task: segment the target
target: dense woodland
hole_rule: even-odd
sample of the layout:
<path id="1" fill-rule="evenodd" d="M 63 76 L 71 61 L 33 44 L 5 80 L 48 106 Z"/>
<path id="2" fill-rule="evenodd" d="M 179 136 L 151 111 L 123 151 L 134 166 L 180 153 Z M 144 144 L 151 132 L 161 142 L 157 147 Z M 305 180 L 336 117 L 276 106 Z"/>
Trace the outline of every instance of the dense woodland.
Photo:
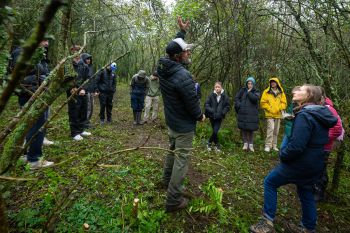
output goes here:
<path id="1" fill-rule="evenodd" d="M 267 88 L 269 77 L 278 76 L 288 95 L 294 86 L 308 83 L 323 86 L 333 101 L 342 119 L 345 130 L 349 133 L 350 90 L 349 83 L 350 61 L 350 2 L 345 0 L 178 0 L 171 4 L 158 0 L 29 0 L 14 1 L 2 0 L 0 4 L 0 180 L 0 232 L 248 232 L 248 227 L 259 217 L 262 203 L 263 178 L 278 160 L 277 154 L 262 153 L 264 134 L 264 120 L 260 121 L 261 126 L 255 141 L 262 147 L 251 156 L 242 152 L 234 112 L 231 111 L 220 134 L 223 150 L 221 155 L 204 151 L 204 141 L 210 133 L 209 123 L 198 124 L 195 142 L 195 150 L 187 186 L 196 195 L 188 211 L 169 216 L 163 212 L 164 192 L 157 189 L 156 184 L 161 177 L 163 149 L 167 148 L 166 127 L 162 114 L 160 123 L 132 128 L 128 86 L 132 75 L 143 69 L 149 74 L 153 72 L 160 57 L 165 55 L 165 47 L 178 31 L 175 17 L 179 15 L 191 22 L 186 41 L 195 44 L 189 69 L 204 90 L 203 99 L 210 91 L 215 81 L 220 79 L 229 95 L 233 97 L 248 76 L 255 76 L 259 90 Z M 118 118 L 113 125 L 94 128 L 95 138 L 76 146 L 69 138 L 65 91 L 68 83 L 63 76 L 65 63 L 71 62 L 72 57 L 68 49 L 73 45 L 84 46 L 83 50 L 91 54 L 96 72 L 112 61 L 117 62 L 118 88 L 113 114 Z M 322 232 L 350 232 L 350 180 L 349 141 L 347 137 L 332 154 L 328 195 L 328 201 L 319 205 L 320 213 L 317 231 Z M 47 105 L 51 105 L 53 110 L 48 123 L 48 135 L 61 144 L 45 150 L 45 156 L 53 157 L 58 166 L 33 173 L 17 160 L 23 152 L 24 137 L 38 116 L 43 113 Z M 20 111 L 17 105 L 15 90 L 25 71 L 34 61 L 33 55 L 43 37 L 50 37 L 49 53 L 51 74 L 30 104 Z M 277 221 L 277 230 L 284 233 L 284 222 L 288 220 L 299 220 L 297 202 L 292 185 L 280 191 L 281 204 L 278 208 L 281 216 Z M 16 46 L 22 46 L 23 52 L 12 74 L 7 74 L 9 54 Z M 134 198 L 141 198 L 138 208 L 133 207 Z"/>

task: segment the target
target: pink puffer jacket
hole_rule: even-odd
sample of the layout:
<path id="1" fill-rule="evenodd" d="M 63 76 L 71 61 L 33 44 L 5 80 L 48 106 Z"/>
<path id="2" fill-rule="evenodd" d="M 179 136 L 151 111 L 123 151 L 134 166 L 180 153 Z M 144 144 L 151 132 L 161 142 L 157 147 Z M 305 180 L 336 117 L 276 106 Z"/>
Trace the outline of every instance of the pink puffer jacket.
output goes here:
<path id="1" fill-rule="evenodd" d="M 337 124 L 333 127 L 329 129 L 329 131 L 328 135 L 329 139 L 328 143 L 324 146 L 324 150 L 328 152 L 332 151 L 334 140 L 342 134 L 342 125 L 340 117 L 337 112 L 334 108 L 333 106 L 333 102 L 328 98 L 326 98 L 325 101 L 325 106 L 327 106 L 334 116 L 338 118 Z"/>

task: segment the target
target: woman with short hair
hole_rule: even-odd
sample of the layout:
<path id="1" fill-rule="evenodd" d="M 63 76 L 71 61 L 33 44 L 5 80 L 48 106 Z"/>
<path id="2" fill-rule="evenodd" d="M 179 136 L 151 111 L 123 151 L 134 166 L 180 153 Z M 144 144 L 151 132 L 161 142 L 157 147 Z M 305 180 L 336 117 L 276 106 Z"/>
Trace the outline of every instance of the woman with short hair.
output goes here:
<path id="1" fill-rule="evenodd" d="M 302 208 L 302 219 L 299 227 L 292 224 L 288 226 L 294 230 L 298 230 L 298 232 L 315 232 L 317 216 L 316 206 L 313 194 L 313 187 L 322 173 L 324 165 L 325 158 L 324 146 L 328 141 L 328 130 L 337 123 L 337 118 L 331 113 L 327 107 L 320 105 L 322 94 L 319 87 L 311 85 L 304 85 L 298 90 L 293 93 L 293 100 L 298 105 L 295 109 L 295 118 L 292 130 L 292 134 L 286 146 L 282 148 L 279 155 L 280 159 L 280 163 L 268 174 L 264 181 L 264 198 L 263 217 L 257 224 L 250 226 L 250 232 L 258 233 L 262 233 L 274 232 L 273 221 L 275 217 L 277 202 L 277 189 L 281 186 L 288 184 L 296 184 L 297 191 Z"/>

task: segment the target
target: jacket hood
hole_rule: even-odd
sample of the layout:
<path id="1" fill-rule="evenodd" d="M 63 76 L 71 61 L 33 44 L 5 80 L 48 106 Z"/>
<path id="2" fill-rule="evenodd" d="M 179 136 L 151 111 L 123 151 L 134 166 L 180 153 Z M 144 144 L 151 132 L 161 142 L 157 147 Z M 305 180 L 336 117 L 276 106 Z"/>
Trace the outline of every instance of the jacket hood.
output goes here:
<path id="1" fill-rule="evenodd" d="M 86 53 L 82 53 L 80 57 L 81 57 L 81 58 L 84 62 L 85 64 L 86 62 L 85 63 L 86 59 L 89 59 L 90 58 L 92 62 L 92 56 L 90 54 Z"/>
<path id="2" fill-rule="evenodd" d="M 220 94 L 222 95 L 224 93 L 224 89 L 222 89 Z M 217 95 L 216 91 L 214 89 L 213 93 Z"/>
<path id="3" fill-rule="evenodd" d="M 325 104 L 328 105 L 332 106 L 333 108 L 333 104 L 332 100 L 327 97 L 325 99 Z"/>
<path id="4" fill-rule="evenodd" d="M 308 105 L 304 107 L 303 107 L 301 111 L 302 112 L 306 112 L 313 116 L 315 119 L 325 127 L 328 128 L 335 126 L 338 120 L 331 112 L 327 107 L 320 105 Z"/>
<path id="5" fill-rule="evenodd" d="M 157 70 L 158 75 L 163 78 L 166 79 L 172 76 L 173 74 L 181 69 L 184 69 L 183 65 L 177 62 L 172 60 L 167 57 L 161 57 L 159 60 Z"/>
<path id="6" fill-rule="evenodd" d="M 273 77 L 269 79 L 269 85 L 268 89 L 272 88 L 271 87 L 270 83 L 271 81 L 275 81 L 276 82 L 278 87 L 283 94 L 284 92 L 284 91 L 280 82 L 278 78 L 277 77 Z"/>

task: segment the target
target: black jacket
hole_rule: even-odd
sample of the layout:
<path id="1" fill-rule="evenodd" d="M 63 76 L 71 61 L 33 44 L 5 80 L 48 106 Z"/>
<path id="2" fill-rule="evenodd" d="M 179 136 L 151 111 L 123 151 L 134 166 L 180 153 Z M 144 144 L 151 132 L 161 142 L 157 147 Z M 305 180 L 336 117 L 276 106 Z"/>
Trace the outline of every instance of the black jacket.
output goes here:
<path id="1" fill-rule="evenodd" d="M 164 104 L 164 108 L 166 123 L 169 128 L 180 133 L 185 133 L 196 130 L 196 120 L 201 120 L 203 115 L 200 108 L 200 103 L 195 88 L 195 84 L 189 71 L 181 64 L 166 57 L 161 57 L 158 63 L 157 71 L 160 78 L 160 86 Z"/>
<path id="2" fill-rule="evenodd" d="M 90 81 L 83 86 L 82 89 L 84 89 L 88 92 L 93 92 L 97 91 L 96 79 L 92 78 L 92 77 L 94 73 L 92 65 L 92 61 L 90 65 L 86 64 L 86 60 L 89 58 L 92 59 L 92 57 L 90 54 L 86 53 L 82 53 L 80 57 L 81 57 L 77 65 L 77 69 L 78 77 L 77 75 L 76 85 L 79 86 L 83 84 L 87 79 L 90 79 Z"/>
<path id="3" fill-rule="evenodd" d="M 219 102 L 217 102 L 217 94 L 213 92 L 210 95 L 207 99 L 205 105 L 205 113 L 206 117 L 207 117 L 214 120 L 220 120 L 224 118 L 226 114 L 230 109 L 229 97 L 223 92 L 221 95 Z"/>
<path id="4" fill-rule="evenodd" d="M 31 93 L 34 93 L 45 79 L 46 79 L 50 72 L 48 63 L 49 63 L 48 59 L 45 58 L 47 57 L 43 57 L 37 64 L 32 67 L 32 69 L 27 72 L 23 80 L 21 80 L 20 85 L 19 91 L 17 93 L 20 95 L 31 96 Z M 12 72 L 15 66 L 20 54 L 22 50 L 21 46 L 16 48 L 16 49 L 12 51 L 10 60 L 9 69 Z M 38 53 L 41 54 L 41 50 L 38 50 L 34 53 Z M 43 56 L 41 55 L 36 55 L 41 57 Z"/>
<path id="5" fill-rule="evenodd" d="M 99 92 L 104 93 L 114 93 L 116 90 L 116 77 L 114 73 L 112 71 L 105 69 L 98 74 L 97 81 L 97 85 Z"/>
<path id="6" fill-rule="evenodd" d="M 235 109 L 237 114 L 237 118 L 238 128 L 244 130 L 255 131 L 258 129 L 259 125 L 258 108 L 259 106 L 260 92 L 254 88 L 249 92 L 248 91 L 246 87 L 239 89 L 239 91 L 235 97 Z"/>

